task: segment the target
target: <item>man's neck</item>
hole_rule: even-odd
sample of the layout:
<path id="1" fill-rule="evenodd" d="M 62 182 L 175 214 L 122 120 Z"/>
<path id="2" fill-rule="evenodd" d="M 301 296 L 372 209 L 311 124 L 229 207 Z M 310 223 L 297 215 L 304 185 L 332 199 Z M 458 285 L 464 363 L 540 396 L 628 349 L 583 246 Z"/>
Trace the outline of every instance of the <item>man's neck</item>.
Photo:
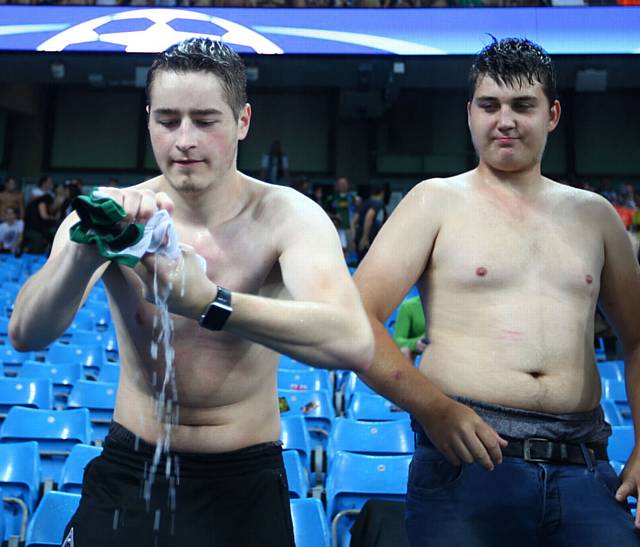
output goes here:
<path id="1" fill-rule="evenodd" d="M 481 161 L 477 167 L 476 171 L 481 181 L 492 186 L 501 187 L 525 198 L 535 196 L 541 192 L 544 185 L 544 178 L 541 174 L 539 162 L 526 169 L 518 171 L 503 171 L 496 169 Z"/>

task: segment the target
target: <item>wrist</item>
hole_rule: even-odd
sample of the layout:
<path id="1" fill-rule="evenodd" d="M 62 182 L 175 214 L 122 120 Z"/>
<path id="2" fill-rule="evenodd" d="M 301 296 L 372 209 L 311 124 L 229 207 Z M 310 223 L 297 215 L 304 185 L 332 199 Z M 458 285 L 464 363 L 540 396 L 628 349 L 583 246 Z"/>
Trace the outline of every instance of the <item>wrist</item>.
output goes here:
<path id="1" fill-rule="evenodd" d="M 217 298 L 218 292 L 218 287 L 215 283 L 211 283 L 202 293 L 193 307 L 189 316 L 192 320 L 200 321 L 201 317 L 207 310 L 210 304 Z"/>

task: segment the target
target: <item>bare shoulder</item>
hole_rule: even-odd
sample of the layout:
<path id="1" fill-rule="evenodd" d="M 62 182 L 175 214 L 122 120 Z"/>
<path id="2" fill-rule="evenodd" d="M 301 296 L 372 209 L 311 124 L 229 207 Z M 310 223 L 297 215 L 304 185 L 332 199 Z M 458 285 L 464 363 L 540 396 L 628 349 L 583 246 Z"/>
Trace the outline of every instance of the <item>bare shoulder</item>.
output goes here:
<path id="1" fill-rule="evenodd" d="M 562 203 L 569 203 L 576 212 L 585 222 L 592 223 L 603 223 L 609 226 L 612 222 L 616 224 L 619 219 L 618 215 L 611 203 L 605 198 L 597 193 L 569 186 L 553 182 L 552 189 L 552 194 L 555 200 Z"/>

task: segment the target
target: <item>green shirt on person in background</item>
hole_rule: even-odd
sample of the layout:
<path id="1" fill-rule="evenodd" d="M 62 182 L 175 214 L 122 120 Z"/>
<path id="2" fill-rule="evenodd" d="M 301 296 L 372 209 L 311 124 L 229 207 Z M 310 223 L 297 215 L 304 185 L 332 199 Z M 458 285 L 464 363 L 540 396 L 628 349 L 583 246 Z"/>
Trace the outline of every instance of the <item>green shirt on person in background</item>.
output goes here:
<path id="1" fill-rule="evenodd" d="M 416 351 L 416 345 L 418 341 L 426 336 L 426 321 L 420 297 L 416 296 L 411 298 L 405 299 L 400 306 L 394 328 L 393 337 L 399 347 L 407 347 L 412 351 Z"/>

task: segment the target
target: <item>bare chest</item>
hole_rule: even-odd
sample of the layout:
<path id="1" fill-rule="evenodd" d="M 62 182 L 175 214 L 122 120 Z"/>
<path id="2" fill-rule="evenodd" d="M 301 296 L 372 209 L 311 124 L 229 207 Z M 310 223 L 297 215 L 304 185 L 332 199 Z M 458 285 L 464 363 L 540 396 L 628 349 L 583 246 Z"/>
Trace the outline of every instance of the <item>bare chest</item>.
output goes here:
<path id="1" fill-rule="evenodd" d="M 568 211 L 507 209 L 475 203 L 460 208 L 445 221 L 437 237 L 430 264 L 430 275 L 432 282 L 455 289 L 530 289 L 536 292 L 559 292 L 565 295 L 592 297 L 598 293 L 600 275 L 604 262 L 603 244 L 599 235 L 589 228 L 589 223 Z"/>

